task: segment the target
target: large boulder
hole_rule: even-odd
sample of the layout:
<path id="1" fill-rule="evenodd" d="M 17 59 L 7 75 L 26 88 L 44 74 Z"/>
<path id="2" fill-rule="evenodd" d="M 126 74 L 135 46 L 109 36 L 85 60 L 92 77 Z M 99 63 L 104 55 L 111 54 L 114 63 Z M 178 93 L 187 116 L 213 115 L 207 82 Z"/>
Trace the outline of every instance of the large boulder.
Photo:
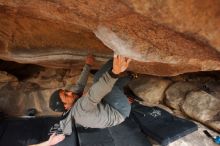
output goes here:
<path id="1" fill-rule="evenodd" d="M 185 97 L 188 93 L 189 92 L 193 90 L 198 90 L 198 87 L 194 84 L 196 83 L 188 82 L 177 82 L 175 83 L 170 86 L 169 87 L 166 91 L 165 93 L 166 95 L 165 101 L 166 105 L 167 105 L 172 108 L 177 110 L 181 110 L 180 109 L 181 104 L 183 104 Z"/>
<path id="2" fill-rule="evenodd" d="M 144 104 L 150 105 L 151 104 L 157 104 L 163 101 L 163 99 L 165 96 L 164 92 L 165 92 L 166 89 L 171 82 L 170 80 L 161 78 L 159 77 L 145 76 L 141 76 L 136 79 L 131 81 L 128 85 L 129 87 L 133 92 L 136 95 L 144 100 Z"/>
<path id="3" fill-rule="evenodd" d="M 214 96 L 204 91 L 191 91 L 190 93 L 186 95 L 186 98 L 181 107 L 184 112 L 190 117 L 205 124 L 206 125 L 218 131 L 220 131 L 220 100 L 219 96 Z"/>

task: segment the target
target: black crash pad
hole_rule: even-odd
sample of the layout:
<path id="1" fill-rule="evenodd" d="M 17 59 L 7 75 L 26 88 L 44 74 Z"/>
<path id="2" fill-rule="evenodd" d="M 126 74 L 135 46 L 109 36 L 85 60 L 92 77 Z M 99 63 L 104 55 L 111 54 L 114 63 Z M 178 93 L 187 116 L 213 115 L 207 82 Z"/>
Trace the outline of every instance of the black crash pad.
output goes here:
<path id="1" fill-rule="evenodd" d="M 169 143 L 174 141 L 198 129 L 197 125 L 191 121 L 174 116 L 166 111 L 158 107 L 149 107 L 138 104 L 134 104 L 133 106 L 132 104 L 132 112 L 131 112 L 134 116 L 136 121 L 140 126 L 143 132 L 150 137 L 162 145 L 168 145 Z"/>
<path id="2" fill-rule="evenodd" d="M 162 145 L 166 145 L 196 130 L 197 130 L 197 125 L 190 121 L 176 117 L 162 109 L 157 107 L 149 107 L 138 104 L 132 104 L 132 111 L 130 117 L 128 118 L 122 124 L 116 126 L 103 129 L 96 129 L 84 128 L 77 125 L 76 130 L 74 126 L 72 135 L 66 137 L 63 141 L 56 145 L 58 146 L 120 146 L 149 146 L 151 145 L 145 135 L 146 134 L 155 140 Z M 35 144 L 47 140 L 49 137 L 48 133 L 50 128 L 56 123 L 58 123 L 60 119 L 59 117 L 42 117 L 38 118 L 29 118 L 31 119 L 17 118 L 0 121 L 0 145 L 5 146 L 26 146 L 30 144 Z"/>
<path id="3" fill-rule="evenodd" d="M 139 128 L 139 127 L 135 122 L 132 117 L 128 117 L 124 122 L 119 125 L 107 128 L 102 129 L 90 128 L 85 128 L 78 125 L 76 125 L 79 141 L 79 145 L 82 146 L 151 146 L 151 145 L 146 137 L 141 131 Z"/>
<path id="4" fill-rule="evenodd" d="M 72 134 L 68 136 L 65 136 L 65 139 L 56 145 L 57 146 L 78 146 L 78 141 L 75 127 L 73 127 L 72 132 Z"/>
<path id="5" fill-rule="evenodd" d="M 60 118 L 58 117 L 41 117 L 39 118 L 16 118 L 4 120 L 0 122 L 0 145 L 3 146 L 26 146 L 31 144 L 35 144 L 47 140 L 49 137 L 48 133 L 50 129 L 54 124 L 59 122 Z M 70 138 L 67 137 L 59 146 L 70 146 L 70 145 L 65 144 Z M 74 144 L 74 137 L 73 139 L 74 133 L 71 139 L 71 143 L 67 143 L 72 145 L 71 146 L 77 146 L 75 145 Z"/>
<path id="6" fill-rule="evenodd" d="M 73 127 L 73 132 L 70 136 L 66 136 L 65 140 L 55 146 L 78 146 L 78 142 L 80 146 L 150 146 L 150 144 L 145 136 L 140 130 L 138 126 L 131 117 L 121 124 L 113 127 L 102 129 L 83 128 L 78 126 L 76 131 L 75 127 Z M 0 123 L 0 145 L 5 146 L 26 146 L 30 144 L 35 144 L 47 140 L 49 137 L 48 133 L 50 129 L 53 125 L 59 121 L 59 118 L 53 117 L 44 117 L 40 118 L 32 118 L 28 119 L 20 118 L 16 118 L 5 120 Z"/>

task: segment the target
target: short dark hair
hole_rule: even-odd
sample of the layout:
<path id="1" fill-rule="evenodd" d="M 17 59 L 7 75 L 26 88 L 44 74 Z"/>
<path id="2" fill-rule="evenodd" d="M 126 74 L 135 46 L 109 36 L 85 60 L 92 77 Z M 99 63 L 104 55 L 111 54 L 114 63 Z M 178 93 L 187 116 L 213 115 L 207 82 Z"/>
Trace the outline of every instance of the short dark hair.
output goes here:
<path id="1" fill-rule="evenodd" d="M 60 97 L 59 92 L 63 89 L 59 89 L 55 91 L 51 94 L 49 102 L 49 106 L 53 111 L 58 112 L 64 112 L 65 110 L 65 109 L 64 105 L 61 100 Z"/>

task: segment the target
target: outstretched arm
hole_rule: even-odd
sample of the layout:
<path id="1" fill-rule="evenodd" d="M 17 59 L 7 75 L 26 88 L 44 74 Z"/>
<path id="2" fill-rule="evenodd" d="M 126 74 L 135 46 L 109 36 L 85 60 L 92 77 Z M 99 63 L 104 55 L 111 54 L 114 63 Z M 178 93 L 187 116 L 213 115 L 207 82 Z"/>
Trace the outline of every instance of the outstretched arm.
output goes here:
<path id="1" fill-rule="evenodd" d="M 113 66 L 112 70 L 103 74 L 103 76 L 94 84 L 92 86 L 89 90 L 87 94 L 81 99 L 81 107 L 86 111 L 90 111 L 97 106 L 97 104 L 101 101 L 104 96 L 112 90 L 112 88 L 117 80 L 118 79 L 118 75 L 123 72 L 127 69 L 131 59 L 118 55 L 114 55 Z"/>
<path id="2" fill-rule="evenodd" d="M 31 145 L 28 146 L 51 146 L 55 145 L 60 142 L 64 140 L 65 138 L 66 137 L 62 134 L 55 135 L 55 133 L 53 133 L 47 141 L 37 144 Z"/>
<path id="3" fill-rule="evenodd" d="M 83 67 L 83 71 L 82 71 L 80 76 L 75 86 L 74 85 L 74 89 L 73 89 L 75 93 L 83 93 L 85 87 L 87 83 L 88 78 L 91 66 L 94 64 L 95 59 L 92 55 L 88 55 L 85 61 L 85 66 Z"/>

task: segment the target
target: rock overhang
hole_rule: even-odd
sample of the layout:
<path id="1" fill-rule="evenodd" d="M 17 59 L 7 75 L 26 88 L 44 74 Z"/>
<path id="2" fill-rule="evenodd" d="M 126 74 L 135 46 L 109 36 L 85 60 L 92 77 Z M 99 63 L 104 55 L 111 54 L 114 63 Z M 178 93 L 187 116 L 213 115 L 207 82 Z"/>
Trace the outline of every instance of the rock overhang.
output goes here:
<path id="1" fill-rule="evenodd" d="M 169 0 L 163 3 L 155 2 L 134 1 L 130 0 L 126 1 L 118 1 L 114 0 L 110 1 L 103 1 L 6 1 L 0 1 L 0 12 L 1 18 L 0 23 L 1 27 L 0 36 L 0 58 L 6 60 L 10 60 L 22 63 L 30 63 L 37 64 L 49 67 L 64 68 L 69 68 L 73 66 L 82 66 L 81 60 L 89 53 L 93 53 L 100 64 L 102 64 L 112 56 L 114 52 L 130 57 L 134 59 L 131 64 L 129 70 L 135 71 L 141 73 L 162 76 L 172 76 L 189 72 L 220 70 L 219 41 L 216 35 L 220 34 L 218 9 L 213 3 L 204 0 L 204 3 L 197 4 L 192 2 L 182 3 L 175 1 L 172 4 Z M 205 39 L 202 40 L 194 36 L 200 36 Z M 213 33 L 212 38 L 208 32 Z M 183 12 L 188 12 L 186 17 Z M 179 16 L 173 16 L 175 12 Z M 209 19 L 209 23 L 203 22 Z M 210 9 L 205 8 L 210 5 Z M 97 63 L 97 68 L 101 65 Z M 219 1 L 213 1 L 217 4 Z M 190 5 L 190 9 L 186 7 Z M 179 17 L 183 17 L 182 21 Z M 180 9 L 183 13 L 179 12 Z"/>

